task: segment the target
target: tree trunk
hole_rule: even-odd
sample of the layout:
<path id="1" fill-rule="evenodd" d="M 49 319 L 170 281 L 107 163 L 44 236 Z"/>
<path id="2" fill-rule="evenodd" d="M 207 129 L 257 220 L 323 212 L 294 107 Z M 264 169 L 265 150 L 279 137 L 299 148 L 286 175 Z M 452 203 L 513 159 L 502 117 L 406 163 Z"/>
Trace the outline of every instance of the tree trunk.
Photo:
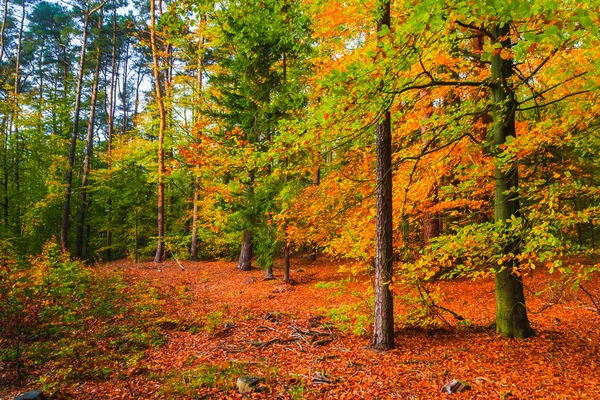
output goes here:
<path id="1" fill-rule="evenodd" d="M 63 207 L 60 244 L 62 253 L 68 252 L 68 238 L 69 220 L 72 185 L 73 170 L 75 159 L 76 148 L 78 136 L 80 114 L 81 98 L 84 71 L 87 40 L 87 31 L 89 20 L 91 14 L 90 9 L 90 1 L 88 1 L 84 19 L 82 42 L 80 54 L 79 67 L 76 94 L 73 126 L 68 161 L 68 166 L 65 179 L 65 193 Z M 66 65 L 66 55 L 65 60 Z"/>
<path id="2" fill-rule="evenodd" d="M 245 271 L 251 270 L 251 265 L 253 254 L 253 239 L 252 234 L 248 227 L 244 230 L 240 253 L 238 265 L 238 269 Z M 248 203 L 251 204 L 251 201 L 254 194 L 254 172 L 249 170 L 248 175 L 248 182 L 245 187 L 246 193 L 248 197 Z M 254 222 L 252 220 L 248 220 L 246 222 L 249 226 Z"/>
<path id="3" fill-rule="evenodd" d="M 252 268 L 251 264 L 253 255 L 253 250 L 252 233 L 248 230 L 244 230 L 239 259 L 237 268 L 244 271 L 248 271 Z"/>
<path id="4" fill-rule="evenodd" d="M 390 287 L 392 276 L 393 246 L 392 239 L 392 172 L 391 168 L 392 148 L 391 125 L 391 116 L 389 108 L 383 113 L 383 120 L 376 125 L 376 151 L 377 159 L 376 178 L 377 182 L 376 199 L 376 248 L 375 271 L 375 296 L 374 325 L 372 343 L 376 349 L 394 349 L 394 332 L 393 299 Z M 382 26 L 386 25 L 390 28 L 390 4 L 387 0 L 384 5 L 384 12 L 377 25 L 377 31 L 381 30 Z"/>
<path id="5" fill-rule="evenodd" d="M 475 137 L 479 139 L 484 144 L 487 140 L 488 127 L 492 120 L 488 112 L 484 112 L 480 117 L 481 125 L 475 127 L 474 131 Z M 484 49 L 485 37 L 483 34 L 473 30 L 473 34 L 476 35 L 473 40 L 473 48 L 475 54 L 482 54 Z M 480 208 L 477 212 L 475 218 L 476 222 L 481 224 L 489 221 L 490 217 L 484 208 Z M 478 68 L 487 68 L 486 62 L 478 61 Z M 489 199 L 487 195 L 483 198 L 487 202 Z"/>
<path id="6" fill-rule="evenodd" d="M 4 0 L 4 2 L 2 24 L 0 27 L 0 64 L 2 64 L 5 51 L 5 34 L 6 26 L 8 19 L 7 20 L 8 12 L 8 0 Z"/>
<path id="7" fill-rule="evenodd" d="M 84 234 L 86 211 L 88 205 L 87 190 L 93 147 L 95 115 L 101 63 L 101 49 L 98 41 L 96 47 L 96 64 L 94 72 L 91 97 L 90 102 L 90 111 L 88 121 L 86 143 L 86 152 L 83 167 L 82 182 L 80 192 L 81 203 L 78 217 L 75 256 L 81 258 L 83 249 L 84 239 Z M 100 32 L 102 27 L 103 13 L 101 10 L 97 27 Z"/>
<path id="8" fill-rule="evenodd" d="M 112 165 L 112 145 L 114 133 L 115 97 L 116 60 L 116 48 L 117 18 L 116 7 L 113 8 L 112 30 L 111 71 L 109 98 L 109 108 L 107 114 L 108 119 L 107 123 L 108 127 L 107 142 L 107 164 L 109 184 L 110 184 Z M 112 258 L 112 195 L 109 191 L 109 196 L 107 200 L 107 218 L 106 241 L 106 259 L 110 261 Z"/>
<path id="9" fill-rule="evenodd" d="M 283 249 L 284 259 L 284 282 L 290 282 L 290 242 L 286 243 Z"/>
<path id="10" fill-rule="evenodd" d="M 158 163 L 158 211 L 157 215 L 158 223 L 158 229 L 157 250 L 154 260 L 157 264 L 161 262 L 164 254 L 164 165 L 164 138 L 166 127 L 166 116 L 162 93 L 162 88 L 160 76 L 159 56 L 157 47 L 156 32 L 155 0 L 150 0 L 150 13 L 151 23 L 150 28 L 151 46 L 153 63 L 152 67 L 153 71 L 155 90 L 156 101 L 158 106 L 160 119 L 159 124 Z"/>
<path id="11" fill-rule="evenodd" d="M 197 170 L 194 182 L 193 204 L 191 250 L 191 259 L 195 261 L 198 255 L 198 240 L 197 236 L 198 222 L 198 203 L 200 195 L 200 178 Z M 197 96 L 200 97 L 203 86 L 203 62 L 204 40 L 204 35 L 200 34 L 199 40 L 198 57 L 196 75 Z M 196 128 L 198 121 L 198 116 L 200 111 L 197 107 L 193 107 L 193 129 L 197 135 Z M 205 15 L 203 15 L 200 21 L 205 21 Z"/>
<path id="12" fill-rule="evenodd" d="M 519 239 L 513 239 L 504 245 L 503 253 L 507 260 L 501 266 L 501 271 L 496 274 L 495 281 L 496 305 L 496 331 L 506 337 L 513 338 L 524 338 L 534 335 L 528 320 L 523 289 L 523 284 L 519 272 L 519 263 L 514 256 L 506 257 L 510 254 L 517 255 L 520 251 Z M 493 99 L 494 141 L 498 154 L 502 151 L 498 147 L 506 142 L 508 136 L 516 137 L 515 120 L 516 100 L 510 80 L 512 73 L 512 59 L 503 59 L 499 54 L 495 54 L 491 59 L 492 77 L 492 82 L 491 86 Z M 495 166 L 495 222 L 503 224 L 512 217 L 518 217 L 520 210 L 518 196 L 516 192 L 518 185 L 518 167 L 515 165 L 507 170 Z M 511 49 L 510 32 L 510 23 L 500 26 L 495 26 L 492 31 L 494 37 L 501 43 L 503 48 Z"/>
<path id="13" fill-rule="evenodd" d="M 428 194 L 428 199 L 426 199 L 425 210 L 423 214 L 423 245 L 425 246 L 429 245 L 430 241 L 440 235 L 441 231 L 441 217 L 439 213 L 433 213 L 429 211 L 430 208 L 438 204 L 438 187 L 436 182 L 431 188 Z M 431 150 L 435 147 L 435 143 L 431 143 L 432 139 L 426 137 L 426 135 L 429 129 L 426 122 L 432 117 L 432 111 L 428 110 L 423 116 L 421 125 L 422 145 L 424 151 Z M 428 90 L 424 88 L 420 92 L 420 97 L 423 101 L 428 95 Z M 433 106 L 430 100 L 426 102 L 427 109 Z"/>
<path id="14" fill-rule="evenodd" d="M 20 79 L 22 39 L 23 37 L 25 16 L 26 12 L 25 6 L 25 2 L 21 3 L 21 19 L 19 25 L 16 54 L 14 79 L 13 100 L 12 104 L 13 108 L 14 142 L 13 176 L 16 193 L 16 198 L 20 200 L 20 113 L 20 101 L 19 97 L 20 91 Z M 21 232 L 21 211 L 19 202 L 15 200 L 15 218 L 14 225 L 19 236 Z"/>
<path id="15" fill-rule="evenodd" d="M 192 222 L 191 253 L 191 260 L 196 261 L 198 258 L 198 239 L 197 235 L 198 223 L 198 210 L 199 192 L 200 180 L 198 175 L 196 175 L 194 181 L 193 205 L 192 218 Z"/>
<path id="16" fill-rule="evenodd" d="M 126 47 L 125 53 L 123 59 L 122 85 L 121 100 L 123 116 L 121 131 L 122 135 L 126 133 L 128 125 L 128 95 L 127 88 L 129 65 L 129 42 L 124 43 Z M 115 19 L 114 26 L 116 31 L 116 17 Z M 115 9 L 115 15 L 116 13 L 116 7 Z"/>

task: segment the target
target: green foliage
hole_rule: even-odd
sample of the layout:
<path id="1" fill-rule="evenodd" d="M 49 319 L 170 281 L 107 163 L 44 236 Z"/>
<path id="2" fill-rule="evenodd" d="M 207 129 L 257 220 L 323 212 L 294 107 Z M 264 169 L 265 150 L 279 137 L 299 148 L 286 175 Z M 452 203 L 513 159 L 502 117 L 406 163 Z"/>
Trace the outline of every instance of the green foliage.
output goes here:
<path id="1" fill-rule="evenodd" d="M 329 291 L 328 298 L 350 297 L 356 300 L 352 303 L 335 306 L 324 310 L 328 315 L 332 323 L 340 330 L 350 332 L 358 336 L 364 336 L 369 334 L 373 319 L 374 298 L 372 285 L 362 289 L 356 289 L 357 283 L 355 278 L 350 277 L 339 281 L 329 282 L 318 282 L 316 285 L 317 288 Z"/>
<path id="2" fill-rule="evenodd" d="M 402 326 L 408 327 L 431 328 L 435 329 L 442 327 L 442 322 L 439 318 L 439 315 L 432 306 L 432 301 L 439 300 L 440 298 L 439 294 L 434 295 L 432 299 L 427 299 L 417 293 L 407 291 L 406 294 L 399 296 L 399 299 L 402 304 L 406 306 L 406 311 L 400 315 L 399 321 Z"/>
<path id="3" fill-rule="evenodd" d="M 235 386 L 237 377 L 245 374 L 248 368 L 245 364 L 236 362 L 229 362 L 220 364 L 202 364 L 192 369 L 176 375 L 172 375 L 166 378 L 164 385 L 161 390 L 164 395 L 169 396 L 182 396 L 196 398 L 205 398 L 197 394 L 202 388 L 218 388 L 224 391 L 235 389 Z"/>
<path id="4" fill-rule="evenodd" d="M 207 314 L 204 319 L 205 324 L 204 329 L 210 334 L 215 334 L 219 332 L 223 329 L 224 319 L 223 312 L 219 311 L 214 311 Z"/>

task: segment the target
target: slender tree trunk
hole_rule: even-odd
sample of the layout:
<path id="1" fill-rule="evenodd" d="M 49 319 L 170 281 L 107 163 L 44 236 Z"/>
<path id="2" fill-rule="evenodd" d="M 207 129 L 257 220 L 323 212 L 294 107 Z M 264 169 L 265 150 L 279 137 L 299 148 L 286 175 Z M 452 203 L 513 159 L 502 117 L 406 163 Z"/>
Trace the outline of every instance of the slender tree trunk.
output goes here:
<path id="1" fill-rule="evenodd" d="M 15 140 L 14 161 L 14 181 L 17 199 L 20 198 L 20 129 L 20 101 L 19 97 L 20 93 L 20 79 L 21 59 L 22 39 L 24 30 L 25 12 L 26 12 L 25 3 L 23 0 L 21 10 L 21 17 L 18 36 L 16 54 L 13 98 L 14 142 Z M 15 217 L 16 215 L 15 226 L 20 236 L 21 230 L 21 211 L 19 202 L 15 201 Z"/>
<path id="2" fill-rule="evenodd" d="M 164 229 L 165 225 L 164 220 L 164 156 L 164 139 L 166 127 L 166 117 L 165 108 L 163 100 L 159 59 L 156 36 L 156 31 L 155 0 L 150 0 L 150 16 L 151 22 L 150 29 L 151 47 L 153 63 L 152 67 L 153 71 L 155 90 L 155 96 L 159 111 L 159 120 L 158 159 L 158 216 L 157 214 L 158 226 L 157 250 L 154 260 L 157 264 L 161 262 L 164 254 Z"/>
<path id="3" fill-rule="evenodd" d="M 198 173 L 198 169 L 196 169 L 196 175 L 194 181 L 193 203 L 192 216 L 191 259 L 195 261 L 198 256 L 198 239 L 197 235 L 198 225 L 198 203 L 200 195 L 200 178 Z M 204 41 L 204 37 L 201 33 L 199 39 L 198 58 L 196 76 L 197 96 L 200 98 L 203 86 L 203 63 Z M 194 107 L 193 130 L 198 136 L 197 127 L 199 112 L 198 107 Z M 205 16 L 200 20 L 205 21 Z"/>
<path id="4" fill-rule="evenodd" d="M 79 127 L 81 100 L 87 41 L 87 32 L 90 15 L 97 10 L 90 11 L 90 1 L 88 1 L 84 19 L 82 42 L 80 54 L 79 67 L 76 94 L 73 126 L 68 161 L 68 166 L 65 181 L 65 190 L 61 228 L 61 237 L 60 241 L 61 247 L 61 251 L 64 253 L 68 251 L 68 234 L 70 209 L 72 186 L 73 171 Z M 66 65 L 66 55 L 65 60 Z"/>
<path id="5" fill-rule="evenodd" d="M 39 89 L 38 87 L 39 94 L 37 116 L 37 121 L 38 134 L 41 136 L 43 132 L 43 116 L 44 98 L 44 94 L 43 65 L 43 61 L 44 45 L 42 41 L 40 51 L 38 62 L 39 76 Z"/>
<path id="6" fill-rule="evenodd" d="M 5 50 L 5 32 L 7 20 L 8 12 L 8 0 L 4 0 L 4 2 L 2 24 L 0 27 L 0 64 L 2 64 L 4 54 Z"/>
<path id="7" fill-rule="evenodd" d="M 423 217 L 423 245 L 425 246 L 429 245 L 430 241 L 441 234 L 441 216 L 436 212 L 431 212 L 430 208 L 438 204 L 438 186 L 436 182 L 430 189 L 426 202 Z M 427 122 L 432 117 L 432 111 L 428 110 L 423 117 L 421 125 L 422 144 L 424 150 L 430 149 L 436 145 L 430 141 L 434 140 L 426 137 L 428 129 Z M 426 99 L 429 93 L 427 89 L 421 89 L 420 93 L 420 97 L 422 100 Z M 432 105 L 431 101 L 426 101 L 426 107 L 430 108 Z"/>
<path id="8" fill-rule="evenodd" d="M 283 249 L 284 261 L 284 282 L 290 282 L 290 247 L 291 247 L 289 242 L 287 242 L 284 247 Z"/>
<path id="9" fill-rule="evenodd" d="M 81 259 L 84 243 L 84 233 L 86 213 L 86 209 L 88 206 L 88 200 L 87 196 L 88 188 L 88 179 L 90 170 L 91 160 L 93 153 L 93 144 L 96 103 L 98 90 L 101 61 L 101 49 L 98 41 L 96 48 L 96 64 L 94 72 L 91 97 L 90 102 L 90 110 L 88 119 L 86 143 L 86 152 L 84 160 L 82 178 L 82 182 L 80 190 L 80 194 L 81 202 L 78 217 L 75 256 Z M 102 29 L 103 13 L 101 10 L 97 28 L 99 31 Z"/>
<path id="10" fill-rule="evenodd" d="M 140 97 L 140 92 L 141 84 L 143 80 L 145 74 L 142 74 L 142 67 L 140 66 L 137 71 L 136 80 L 136 86 L 134 108 L 133 116 L 133 120 L 134 124 L 135 124 L 137 117 L 139 113 Z"/>
<path id="11" fill-rule="evenodd" d="M 8 115 L 5 115 L 2 126 L 3 131 L 2 134 L 2 148 L 3 170 L 3 177 L 2 181 L 3 193 L 3 221 L 5 226 L 8 226 L 9 210 L 9 193 L 8 184 L 9 180 L 8 151 L 9 148 L 8 135 L 10 121 L 9 120 Z"/>
<path id="12" fill-rule="evenodd" d="M 198 209 L 199 195 L 200 179 L 197 171 L 194 180 L 193 206 L 192 211 L 192 219 L 191 256 L 191 260 L 196 261 L 198 258 L 198 249 L 199 251 L 197 231 L 198 227 Z"/>
<path id="13" fill-rule="evenodd" d="M 123 61 L 123 68 L 122 77 L 123 75 L 122 84 L 121 103 L 122 105 L 123 119 L 121 131 L 123 135 L 127 131 L 128 123 L 128 111 L 127 107 L 128 97 L 127 87 L 128 77 L 129 55 L 129 44 L 128 40 L 125 44 L 125 53 Z M 116 17 L 114 26 L 116 31 Z"/>
<path id="14" fill-rule="evenodd" d="M 392 173 L 391 166 L 392 148 L 391 125 L 391 116 L 389 108 L 383 113 L 383 120 L 376 125 L 376 151 L 377 159 L 376 178 L 377 182 L 376 199 L 376 213 L 377 217 L 376 228 L 375 288 L 374 326 L 372 344 L 377 349 L 394 349 L 394 332 L 393 297 L 389 285 L 391 284 L 393 255 L 392 240 Z M 384 25 L 390 27 L 391 20 L 390 13 L 390 4 L 388 0 L 384 4 L 384 12 L 377 25 L 377 31 L 381 30 Z"/>
<path id="15" fill-rule="evenodd" d="M 109 184 L 110 184 L 112 165 L 112 145 L 114 133 L 115 96 L 116 59 L 116 46 L 117 18 L 116 7 L 113 8 L 112 31 L 111 69 L 109 100 L 109 109 L 107 114 L 108 118 L 107 125 L 108 125 L 107 152 Z M 112 193 L 109 193 L 109 196 L 107 200 L 107 218 L 106 241 L 106 256 L 107 260 L 112 260 Z"/>
<path id="16" fill-rule="evenodd" d="M 507 260 L 501 266 L 501 271 L 496 274 L 495 281 L 496 305 L 496 331 L 506 337 L 515 338 L 525 338 L 533 335 L 533 331 L 529 325 L 523 289 L 523 284 L 519 272 L 519 262 L 514 258 L 520 251 L 520 245 L 517 239 L 512 239 L 505 245 L 503 253 Z M 494 143 L 496 148 L 505 143 L 508 137 L 515 137 L 515 120 L 516 100 L 510 79 L 512 74 L 512 59 L 505 60 L 497 53 L 491 59 L 494 132 Z M 496 223 L 506 224 L 506 220 L 519 216 L 520 208 L 518 196 L 516 192 L 518 185 L 518 169 L 516 164 L 506 171 L 497 165 L 495 171 L 495 219 Z M 510 30 L 510 24 L 506 23 L 503 27 L 497 26 L 492 30 L 493 35 L 503 48 L 511 49 Z"/>
<path id="17" fill-rule="evenodd" d="M 487 134 L 489 125 L 492 123 L 492 118 L 486 111 L 480 118 L 481 125 L 477 125 L 474 130 L 475 136 L 484 144 L 487 140 Z M 473 40 L 473 48 L 475 54 L 482 54 L 483 52 L 485 40 L 485 36 L 481 33 L 474 31 L 473 34 L 476 35 Z M 490 218 L 484 207 L 477 211 L 475 217 L 476 223 L 483 223 L 488 222 Z M 487 68 L 486 62 L 479 61 L 478 66 L 480 69 Z M 490 199 L 486 195 L 484 198 L 486 202 Z"/>

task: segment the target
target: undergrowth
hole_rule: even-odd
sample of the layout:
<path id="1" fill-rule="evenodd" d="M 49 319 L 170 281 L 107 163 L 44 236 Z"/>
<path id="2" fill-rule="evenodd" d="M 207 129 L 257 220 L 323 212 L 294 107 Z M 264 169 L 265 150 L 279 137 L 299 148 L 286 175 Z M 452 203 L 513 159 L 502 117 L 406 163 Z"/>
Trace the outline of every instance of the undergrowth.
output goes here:
<path id="1" fill-rule="evenodd" d="M 345 304 L 335 307 L 331 307 L 325 310 L 329 317 L 331 322 L 340 330 L 346 332 L 350 332 L 358 336 L 364 336 L 369 334 L 373 319 L 372 312 L 374 305 L 374 299 L 372 286 L 369 281 L 367 286 L 360 289 L 352 288 L 352 284 L 355 283 L 355 278 L 349 277 L 348 278 L 332 282 L 317 282 L 316 287 L 320 289 L 325 289 L 330 291 L 329 296 L 331 298 L 343 296 L 349 296 L 356 300 L 349 304 Z"/>
<path id="2" fill-rule="evenodd" d="M 136 367 L 142 362 L 146 348 L 163 345 L 164 339 L 161 329 L 150 322 L 161 317 L 161 300 L 155 290 L 142 281 L 131 285 L 119 271 L 101 272 L 61 253 L 56 243 L 48 243 L 41 255 L 20 261 L 9 248 L 0 249 L 0 319 L 3 328 L 0 332 L 0 362 L 9 373 L 6 381 L 0 384 L 18 386 L 37 381 L 38 386 L 51 393 L 71 382 L 88 379 L 97 380 L 120 378 L 127 374 L 127 370 Z"/>

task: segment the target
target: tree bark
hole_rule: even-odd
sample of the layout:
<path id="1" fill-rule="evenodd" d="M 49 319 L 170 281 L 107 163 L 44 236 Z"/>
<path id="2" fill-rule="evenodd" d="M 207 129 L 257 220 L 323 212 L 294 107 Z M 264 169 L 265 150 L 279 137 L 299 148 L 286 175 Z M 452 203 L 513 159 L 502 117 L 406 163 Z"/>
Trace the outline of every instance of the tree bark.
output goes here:
<path id="1" fill-rule="evenodd" d="M 7 21 L 8 11 L 8 0 L 4 0 L 4 2 L 2 24 L 0 27 L 0 65 L 3 61 L 3 58 L 5 50 L 5 33 Z"/>
<path id="2" fill-rule="evenodd" d="M 503 254 L 507 260 L 501 266 L 501 270 L 495 276 L 496 310 L 496 331 L 506 337 L 513 338 L 524 338 L 534 335 L 528 320 L 519 263 L 514 256 L 520 252 L 520 247 L 518 239 L 513 239 L 504 245 Z M 512 87 L 511 78 L 513 72 L 512 59 L 503 59 L 500 54 L 495 54 L 491 59 L 492 79 L 491 89 L 492 93 L 494 127 L 493 132 L 494 144 L 497 149 L 497 155 L 502 151 L 498 147 L 505 143 L 508 137 L 515 137 L 515 111 L 517 106 L 514 92 Z M 505 224 L 512 217 L 518 217 L 520 213 L 520 206 L 518 196 L 516 192 L 518 185 L 518 168 L 515 164 L 507 170 L 496 166 L 495 173 L 495 223 Z M 510 30 L 510 23 L 500 26 L 493 27 L 492 34 L 502 45 L 502 49 L 511 49 Z"/>
<path id="3" fill-rule="evenodd" d="M 20 91 L 21 63 L 22 37 L 23 38 L 25 15 L 26 12 L 24 0 L 21 5 L 21 19 L 19 25 L 19 30 L 17 42 L 14 79 L 13 100 L 13 105 L 14 143 L 15 143 L 14 154 L 13 167 L 14 169 L 13 174 L 17 200 L 20 197 L 20 112 L 20 101 L 19 97 Z M 19 202 L 15 200 L 15 218 L 14 225 L 19 236 L 21 233 L 21 210 Z"/>
<path id="4" fill-rule="evenodd" d="M 491 116 L 486 112 L 479 117 L 481 121 L 481 126 L 476 126 L 474 130 L 475 136 L 483 143 L 487 141 L 488 128 L 492 121 Z M 476 35 L 473 40 L 473 49 L 475 54 L 479 55 L 483 53 L 485 38 L 484 34 L 473 31 L 473 34 Z M 475 218 L 476 222 L 481 224 L 489 221 L 490 217 L 484 208 L 480 208 L 477 212 Z M 478 63 L 478 68 L 487 68 L 486 63 L 480 60 Z M 484 199 L 486 202 L 490 199 L 486 195 Z"/>
<path id="5" fill-rule="evenodd" d="M 96 47 L 96 64 L 94 72 L 91 97 L 90 102 L 90 111 L 88 119 L 86 143 L 86 152 L 83 167 L 82 182 L 80 192 L 81 203 L 78 217 L 75 256 L 81 258 L 83 249 L 84 239 L 84 233 L 86 213 L 86 208 L 88 207 L 87 188 L 93 150 L 94 127 L 95 119 L 96 103 L 98 90 L 101 61 L 101 49 L 98 41 Z M 97 28 L 99 32 L 102 28 L 103 13 L 101 10 Z M 110 127 L 109 134 L 110 136 Z"/>
<path id="6" fill-rule="evenodd" d="M 151 22 L 150 29 L 151 47 L 153 63 L 152 67 L 153 71 L 155 90 L 156 101 L 159 109 L 159 119 L 158 168 L 158 211 L 157 215 L 158 225 L 158 230 L 157 249 L 154 260 L 157 264 L 161 262 L 164 254 L 164 165 L 164 138 L 166 127 L 166 117 L 165 108 L 163 100 L 158 51 L 157 47 L 156 32 L 155 0 L 150 0 L 150 14 Z"/>
<path id="7" fill-rule="evenodd" d="M 438 187 L 436 182 L 431 188 L 428 194 L 423 215 L 423 245 L 427 246 L 433 238 L 438 237 L 441 233 L 441 215 L 438 213 L 432 213 L 429 209 L 438 204 Z M 426 135 L 429 129 L 426 122 L 432 117 L 432 111 L 428 110 L 423 117 L 421 125 L 422 145 L 424 150 L 435 147 L 435 143 L 431 143 L 431 139 L 427 138 Z M 424 88 L 420 92 L 420 97 L 423 101 L 428 95 L 428 90 Z M 432 107 L 432 103 L 429 101 L 425 103 L 428 108 Z"/>
<path id="8" fill-rule="evenodd" d="M 376 125 L 376 150 L 377 160 L 376 177 L 377 181 L 376 202 L 376 248 L 375 271 L 375 297 L 374 324 L 372 344 L 375 349 L 394 349 L 394 341 L 393 297 L 390 288 L 392 273 L 393 252 L 392 243 L 392 172 L 391 168 L 392 148 L 391 125 L 391 116 L 389 108 L 383 113 L 383 120 Z M 384 4 L 384 12 L 377 25 L 377 31 L 381 30 L 384 25 L 390 27 L 390 4 L 388 0 Z"/>
<path id="9" fill-rule="evenodd" d="M 191 257 L 192 260 L 197 260 L 198 254 L 198 239 L 197 235 L 198 223 L 198 203 L 200 195 L 200 178 L 197 170 L 194 182 L 192 218 Z M 204 40 L 203 34 L 200 34 L 199 41 L 198 56 L 196 76 L 197 95 L 200 97 L 203 86 L 203 62 Z M 198 107 L 194 107 L 193 130 L 196 131 L 197 127 L 199 111 Z M 204 15 L 200 21 L 205 21 L 205 17 Z"/>
<path id="10" fill-rule="evenodd" d="M 199 192 L 200 180 L 197 174 L 194 179 L 193 207 L 192 212 L 192 222 L 191 253 L 191 260 L 196 261 L 198 258 L 198 250 L 199 250 L 197 233 L 198 225 L 198 210 Z"/>
<path id="11" fill-rule="evenodd" d="M 60 243 L 62 252 L 65 253 L 68 251 L 68 233 L 72 185 L 73 171 L 78 136 L 80 113 L 82 88 L 85 62 L 85 58 L 88 32 L 87 31 L 89 20 L 91 14 L 90 9 L 91 0 L 88 0 L 84 20 L 82 40 L 80 55 L 78 76 L 76 93 L 73 128 L 72 133 L 68 161 L 68 166 L 65 179 L 65 191 L 61 227 L 61 236 Z M 67 64 L 65 55 L 65 65 Z"/>
<path id="12" fill-rule="evenodd" d="M 290 282 L 290 242 L 286 243 L 283 249 L 284 259 L 284 282 Z"/>
<path id="13" fill-rule="evenodd" d="M 107 112 L 108 119 L 107 123 L 108 127 L 107 148 L 107 164 L 109 184 L 110 184 L 112 165 L 112 145 L 114 133 L 115 97 L 116 60 L 116 49 L 117 20 L 116 5 L 113 9 L 112 32 L 111 66 L 110 90 L 109 95 L 110 100 L 108 114 Z M 106 259 L 110 261 L 112 258 L 112 197 L 110 192 L 107 201 L 107 220 L 106 243 Z"/>
<path id="14" fill-rule="evenodd" d="M 252 232 L 247 228 L 244 230 L 240 253 L 238 265 L 238 269 L 245 271 L 251 270 L 251 265 L 253 254 L 253 239 Z M 245 187 L 246 193 L 248 197 L 248 202 L 251 203 L 252 198 L 254 194 L 254 172 L 249 170 L 248 175 L 248 182 Z M 252 220 L 248 220 L 245 222 L 250 226 L 253 222 Z M 245 218 L 249 219 L 248 217 Z"/>
<path id="15" fill-rule="evenodd" d="M 253 249 L 252 234 L 248 229 L 244 230 L 239 259 L 237 268 L 243 271 L 248 271 L 252 268 L 251 264 L 253 255 Z"/>

